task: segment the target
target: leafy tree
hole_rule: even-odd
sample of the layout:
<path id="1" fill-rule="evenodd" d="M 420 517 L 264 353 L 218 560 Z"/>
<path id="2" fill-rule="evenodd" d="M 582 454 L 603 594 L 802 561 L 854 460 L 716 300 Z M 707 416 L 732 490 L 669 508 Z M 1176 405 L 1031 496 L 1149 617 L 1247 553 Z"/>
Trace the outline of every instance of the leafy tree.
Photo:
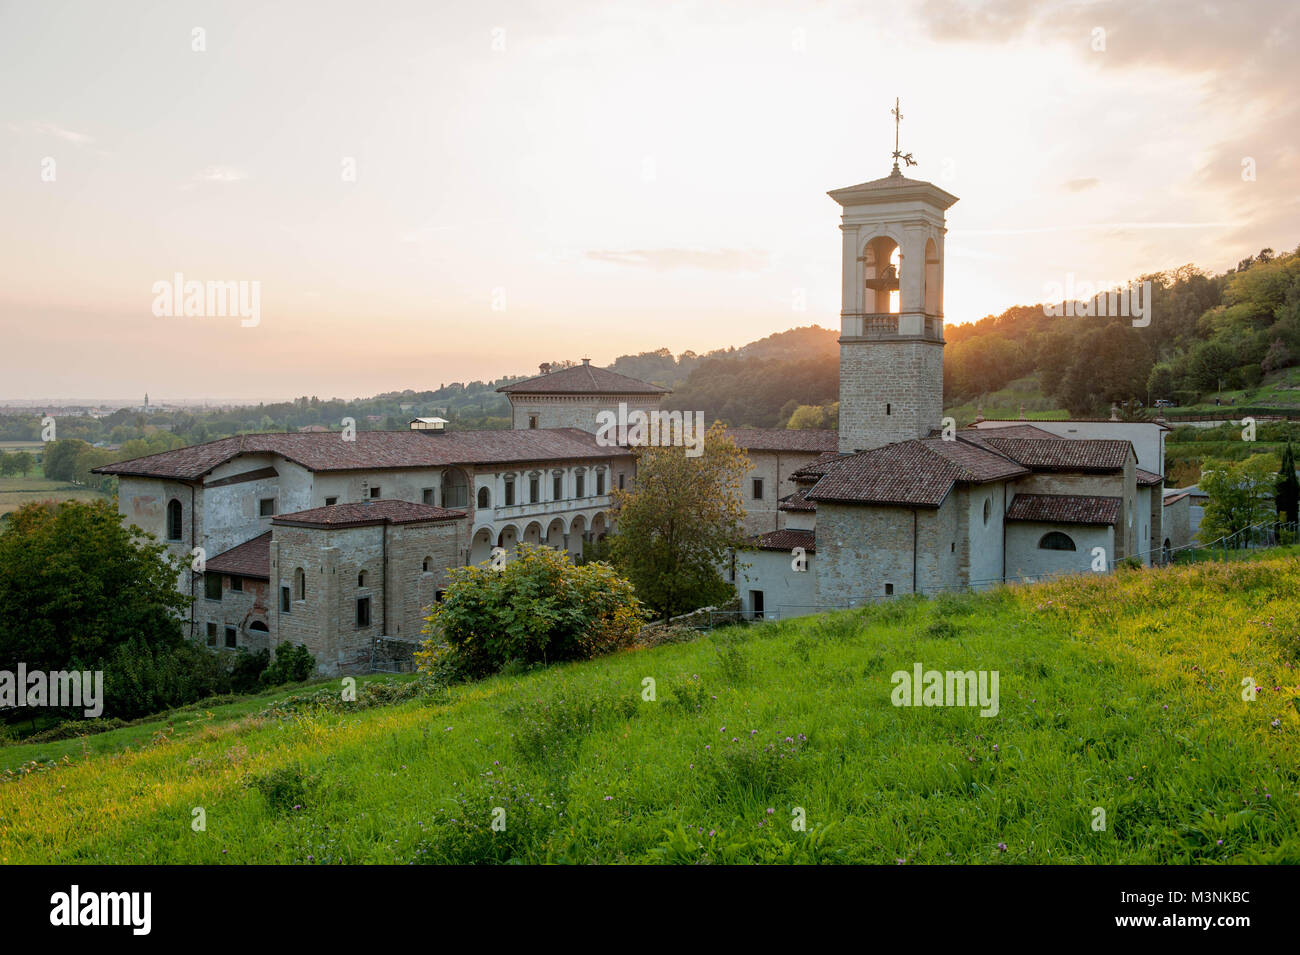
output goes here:
<path id="1" fill-rule="evenodd" d="M 1300 480 L 1297 479 L 1296 468 L 1292 445 L 1288 441 L 1283 451 L 1277 483 L 1276 506 L 1280 521 L 1293 522 L 1300 520 Z"/>
<path id="2" fill-rule="evenodd" d="M 630 582 L 620 577 L 609 564 L 597 561 L 575 566 L 566 551 L 520 542 L 514 557 L 499 569 L 490 563 L 453 569 L 443 600 L 434 606 L 423 631 L 429 638 L 415 654 L 421 671 L 462 678 L 487 676 L 509 663 L 531 665 L 589 658 L 627 645 L 642 626 L 643 610 Z"/>
<path id="3" fill-rule="evenodd" d="M 1210 497 L 1205 506 L 1199 536 L 1204 543 L 1276 518 L 1276 500 L 1279 459 L 1273 454 L 1255 454 L 1239 462 L 1209 461 L 1203 469 L 1199 486 Z"/>
<path id="4" fill-rule="evenodd" d="M 638 447 L 636 481 L 630 490 L 614 490 L 617 526 L 611 545 L 613 563 L 634 583 L 638 595 L 656 614 L 665 618 L 725 600 L 735 591 L 718 573 L 730 551 L 745 545 L 740 489 L 749 467 L 749 459 L 735 444 L 718 422 L 705 435 L 703 454 L 689 458 L 682 447 Z"/>
<path id="5" fill-rule="evenodd" d="M 74 480 L 77 455 L 91 446 L 88 443 L 79 439 L 65 438 L 46 444 L 43 459 L 45 476 L 54 480 L 69 481 Z"/>
<path id="6" fill-rule="evenodd" d="M 75 661 L 89 663 L 109 656 L 115 647 L 134 637 L 153 647 L 174 644 L 182 640 L 180 616 L 189 601 L 175 587 L 179 568 L 161 545 L 135 528 L 124 528 L 113 506 L 106 501 L 84 502 L 33 502 L 13 513 L 0 539 L 0 661 L 25 662 L 30 669 L 66 669 Z"/>
<path id="7" fill-rule="evenodd" d="M 25 477 L 30 473 L 35 464 L 34 458 L 30 452 L 24 451 L 20 451 L 12 456 L 15 462 L 15 468 L 18 473 Z"/>
<path id="8" fill-rule="evenodd" d="M 260 683 L 272 686 L 293 682 L 301 682 L 311 677 L 316 668 L 316 660 L 304 644 L 294 645 L 286 641 L 277 648 L 274 661 L 260 673 Z"/>

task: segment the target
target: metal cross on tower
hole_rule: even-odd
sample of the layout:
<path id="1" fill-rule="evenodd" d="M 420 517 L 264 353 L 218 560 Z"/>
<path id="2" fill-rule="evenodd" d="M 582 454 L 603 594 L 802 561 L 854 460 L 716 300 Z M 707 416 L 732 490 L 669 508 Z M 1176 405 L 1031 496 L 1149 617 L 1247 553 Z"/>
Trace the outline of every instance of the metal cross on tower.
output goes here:
<path id="1" fill-rule="evenodd" d="M 899 145 L 899 129 L 902 117 L 899 100 L 896 96 L 895 106 L 890 112 L 895 117 L 896 133 L 895 149 L 892 155 L 894 160 L 893 169 L 893 174 L 901 174 L 899 168 L 899 162 L 900 158 L 908 166 L 913 166 L 917 164 L 911 153 L 901 153 Z"/>

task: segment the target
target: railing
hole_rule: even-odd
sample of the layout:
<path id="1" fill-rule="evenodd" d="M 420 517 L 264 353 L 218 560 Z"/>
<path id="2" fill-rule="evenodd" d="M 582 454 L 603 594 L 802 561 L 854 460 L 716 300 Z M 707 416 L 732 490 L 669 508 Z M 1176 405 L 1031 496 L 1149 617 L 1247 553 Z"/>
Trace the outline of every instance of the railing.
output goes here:
<path id="1" fill-rule="evenodd" d="M 942 339 L 943 316 L 926 314 L 920 332 L 909 334 L 899 332 L 900 313 L 852 313 L 841 315 L 841 332 L 843 337 L 852 338 L 880 339 L 900 337 L 911 338 L 921 338 L 938 341 Z M 914 317 L 919 313 L 905 313 L 910 317 Z"/>

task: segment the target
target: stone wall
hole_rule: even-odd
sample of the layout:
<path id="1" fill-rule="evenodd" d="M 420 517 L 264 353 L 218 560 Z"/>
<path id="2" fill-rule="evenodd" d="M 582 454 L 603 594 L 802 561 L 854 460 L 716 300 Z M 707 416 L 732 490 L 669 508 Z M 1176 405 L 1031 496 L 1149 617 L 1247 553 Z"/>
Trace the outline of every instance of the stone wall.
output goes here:
<path id="1" fill-rule="evenodd" d="M 940 427 L 942 419 L 943 344 L 936 341 L 846 341 L 841 344 L 840 371 L 840 451 L 866 450 L 895 442 L 928 436 L 931 430 Z"/>
<path id="2" fill-rule="evenodd" d="M 658 395 L 619 396 L 615 395 L 589 395 L 577 396 L 543 395 L 532 396 L 512 395 L 510 399 L 512 410 L 512 429 L 529 429 L 531 416 L 537 416 L 537 428 L 577 428 L 594 434 L 599 430 L 597 415 L 602 411 L 618 412 L 620 402 L 626 405 L 628 413 L 638 410 L 648 413 L 659 410 L 663 398 Z"/>
<path id="3" fill-rule="evenodd" d="M 789 477 L 792 473 L 812 462 L 821 455 L 817 452 L 747 450 L 751 466 L 740 489 L 741 501 L 745 511 L 745 532 L 749 537 L 787 527 L 787 515 L 778 509 L 780 499 L 793 493 L 799 486 Z M 762 499 L 755 499 L 753 484 L 756 478 L 763 481 Z"/>

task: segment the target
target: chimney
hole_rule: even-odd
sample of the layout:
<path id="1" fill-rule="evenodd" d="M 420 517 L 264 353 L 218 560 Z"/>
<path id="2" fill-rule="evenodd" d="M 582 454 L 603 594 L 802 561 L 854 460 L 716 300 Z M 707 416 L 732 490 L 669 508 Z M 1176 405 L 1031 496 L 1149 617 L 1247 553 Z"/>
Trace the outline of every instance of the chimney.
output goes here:
<path id="1" fill-rule="evenodd" d="M 980 422 L 985 421 L 982 410 L 982 406 L 977 406 L 977 413 L 975 421 Z"/>
<path id="2" fill-rule="evenodd" d="M 1118 404 L 1113 402 L 1111 408 L 1111 412 L 1110 421 L 1120 421 L 1120 410 Z"/>
<path id="3" fill-rule="evenodd" d="M 539 368 L 541 375 L 546 375 L 550 373 L 551 369 L 550 363 L 541 363 Z"/>
<path id="4" fill-rule="evenodd" d="M 582 362 L 584 366 L 589 366 L 591 361 L 590 358 L 584 358 L 586 357 L 582 358 Z"/>
<path id="5" fill-rule="evenodd" d="M 1019 420 L 1027 420 L 1023 403 L 1021 402 L 1019 412 Z"/>

